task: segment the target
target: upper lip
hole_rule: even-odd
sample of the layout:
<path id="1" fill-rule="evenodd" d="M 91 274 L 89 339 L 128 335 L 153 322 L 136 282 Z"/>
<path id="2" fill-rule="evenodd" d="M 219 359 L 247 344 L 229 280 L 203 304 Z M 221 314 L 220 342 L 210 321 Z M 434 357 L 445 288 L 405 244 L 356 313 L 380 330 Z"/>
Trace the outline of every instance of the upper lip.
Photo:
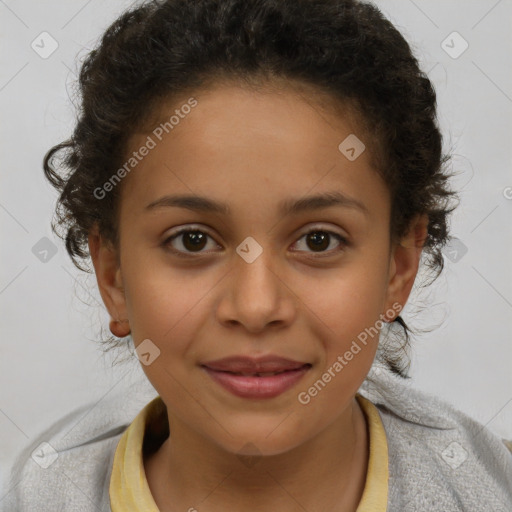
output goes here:
<path id="1" fill-rule="evenodd" d="M 225 371 L 239 373 L 254 373 L 275 372 L 299 369 L 306 365 L 311 366 L 310 364 L 272 355 L 256 358 L 245 356 L 233 356 L 203 363 L 202 366 L 218 371 Z"/>

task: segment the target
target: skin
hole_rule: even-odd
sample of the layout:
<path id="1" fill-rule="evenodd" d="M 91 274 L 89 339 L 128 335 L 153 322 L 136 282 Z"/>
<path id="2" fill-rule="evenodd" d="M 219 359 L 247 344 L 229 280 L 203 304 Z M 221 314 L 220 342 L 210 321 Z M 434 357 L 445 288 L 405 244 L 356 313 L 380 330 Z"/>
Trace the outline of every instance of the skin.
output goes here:
<path id="1" fill-rule="evenodd" d="M 118 251 L 94 229 L 89 236 L 89 246 L 102 298 L 112 318 L 111 327 L 120 336 L 130 331 L 136 346 L 148 337 L 162 352 L 144 371 L 167 406 L 171 435 L 144 464 L 150 489 L 160 510 L 276 510 L 287 511 L 356 510 L 364 488 L 369 450 L 366 419 L 354 396 L 374 361 L 378 340 L 376 336 L 305 406 L 296 397 L 311 387 L 366 327 L 370 327 L 395 304 L 405 305 L 416 275 L 427 226 L 426 217 L 417 215 L 400 245 L 389 242 L 390 196 L 388 188 L 371 166 L 369 148 L 351 162 L 337 148 L 350 133 L 365 137 L 354 116 L 320 104 L 312 94 L 300 94 L 294 89 L 254 89 L 225 84 L 195 93 L 198 105 L 151 151 L 123 181 L 119 217 L 119 246 Z M 297 385 L 276 398 L 255 400 L 236 397 L 211 380 L 199 365 L 206 361 L 239 354 L 255 356 L 273 354 L 312 364 L 311 368 Z M 283 216 L 278 209 L 279 202 L 336 190 L 362 203 L 367 211 L 340 205 Z M 145 211 L 145 206 L 166 194 L 196 194 L 229 204 L 230 214 L 194 212 L 181 207 L 163 207 Z M 199 229 L 211 236 L 196 254 L 184 235 L 161 245 L 182 226 Z M 254 262 L 248 264 L 235 250 L 250 235 L 264 250 Z M 342 235 L 349 242 L 343 245 L 334 236 L 318 251 L 306 233 L 312 227 Z M 162 119 L 168 118 L 189 96 L 159 109 Z M 151 131 L 132 135 L 130 149 L 137 150 Z M 250 442 L 260 457 L 253 466 L 244 463 L 239 456 L 251 454 Z M 168 247 L 190 253 L 189 257 L 176 256 Z"/>

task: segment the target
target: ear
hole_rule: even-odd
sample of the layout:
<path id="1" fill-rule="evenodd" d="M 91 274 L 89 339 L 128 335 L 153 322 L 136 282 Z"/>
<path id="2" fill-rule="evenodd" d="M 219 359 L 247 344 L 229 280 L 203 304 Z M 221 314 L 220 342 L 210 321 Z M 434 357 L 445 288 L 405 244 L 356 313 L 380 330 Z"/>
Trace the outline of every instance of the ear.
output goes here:
<path id="1" fill-rule="evenodd" d="M 118 253 L 111 243 L 105 241 L 99 233 L 98 225 L 95 225 L 90 231 L 88 237 L 89 250 L 93 264 L 100 293 L 104 303 L 111 317 L 110 326 L 110 330 L 115 336 L 122 337 L 126 336 L 130 333 L 129 322 L 128 324 L 126 303 L 123 286 L 123 281 L 119 262 Z"/>
<path id="2" fill-rule="evenodd" d="M 414 217 L 409 226 L 407 234 L 403 237 L 399 243 L 392 247 L 390 259 L 389 276 L 386 301 L 386 306 L 387 310 L 397 310 L 397 316 L 407 301 L 416 277 L 422 252 L 428 232 L 428 217 L 425 213 Z M 387 321 L 392 321 L 394 318 L 387 318 Z M 396 308 L 398 303 L 401 308 Z"/>

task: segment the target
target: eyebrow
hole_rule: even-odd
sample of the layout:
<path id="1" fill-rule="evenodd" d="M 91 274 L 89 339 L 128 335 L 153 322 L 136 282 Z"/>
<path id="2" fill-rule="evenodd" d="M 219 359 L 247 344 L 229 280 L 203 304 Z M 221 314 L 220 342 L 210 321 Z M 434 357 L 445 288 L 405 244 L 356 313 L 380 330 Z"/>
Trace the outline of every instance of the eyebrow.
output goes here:
<path id="1" fill-rule="evenodd" d="M 312 211 L 335 206 L 340 206 L 357 210 L 366 215 L 369 213 L 367 207 L 360 201 L 336 191 L 319 194 L 296 199 L 288 199 L 280 202 L 278 206 L 280 215 L 289 215 L 307 211 Z M 205 197 L 194 195 L 166 195 L 148 204 L 145 208 L 147 212 L 158 208 L 167 207 L 178 207 L 194 211 L 208 213 L 216 213 L 226 215 L 230 213 L 230 207 L 226 204 Z"/>

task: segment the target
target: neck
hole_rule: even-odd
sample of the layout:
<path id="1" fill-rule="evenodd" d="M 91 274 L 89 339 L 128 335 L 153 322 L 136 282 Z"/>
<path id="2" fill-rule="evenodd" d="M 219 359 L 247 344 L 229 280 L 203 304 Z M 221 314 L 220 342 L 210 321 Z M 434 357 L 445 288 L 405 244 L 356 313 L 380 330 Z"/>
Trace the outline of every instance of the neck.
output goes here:
<path id="1" fill-rule="evenodd" d="M 228 452 L 189 428 L 174 417 L 169 417 L 172 433 L 155 454 L 145 460 L 146 473 L 151 492 L 160 510 L 198 510 L 205 512 L 236 509 L 249 510 L 273 510 L 278 509 L 282 512 L 302 510 L 314 511 L 318 510 L 355 511 L 360 500 L 365 484 L 369 452 L 366 419 L 355 397 L 341 416 L 315 437 L 287 452 L 269 456 L 243 456 Z"/>

